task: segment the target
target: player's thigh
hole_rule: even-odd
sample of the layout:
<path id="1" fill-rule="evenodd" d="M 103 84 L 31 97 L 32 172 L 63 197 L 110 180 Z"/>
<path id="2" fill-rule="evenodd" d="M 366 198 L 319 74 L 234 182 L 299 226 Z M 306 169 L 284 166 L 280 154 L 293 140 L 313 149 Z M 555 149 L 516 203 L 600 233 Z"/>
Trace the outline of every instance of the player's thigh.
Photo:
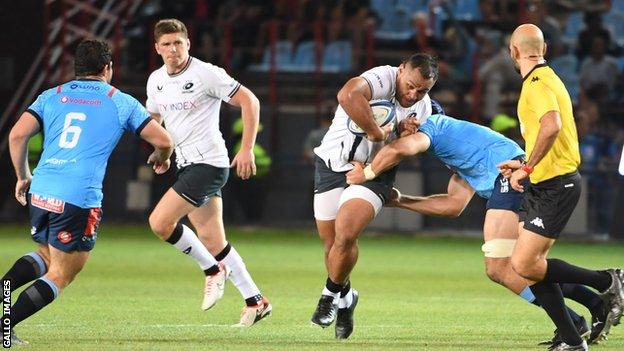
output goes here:
<path id="1" fill-rule="evenodd" d="M 365 186 L 357 185 L 353 185 L 345 189 L 340 199 L 338 213 L 336 219 L 336 238 L 347 239 L 353 239 L 359 235 L 374 218 L 381 209 L 383 205 L 383 200 L 378 194 Z"/>
<path id="2" fill-rule="evenodd" d="M 555 240 L 522 228 L 519 231 L 519 236 L 512 254 L 512 264 L 516 267 L 524 267 L 533 265 L 540 261 L 544 261 Z"/>
<path id="3" fill-rule="evenodd" d="M 173 188 L 169 188 L 160 200 L 150 215 L 150 223 L 152 226 L 156 226 L 161 223 L 174 224 L 181 218 L 197 208 L 195 206 L 180 196 Z"/>
<path id="4" fill-rule="evenodd" d="M 519 217 L 515 212 L 508 210 L 490 209 L 486 211 L 484 223 L 484 241 L 486 242 L 497 239 L 516 240 L 518 237 L 518 229 Z"/>
<path id="5" fill-rule="evenodd" d="M 313 202 L 314 216 L 317 221 L 329 222 L 335 220 L 338 210 L 340 198 L 344 190 L 347 186 L 346 177 L 346 172 L 334 172 L 326 165 L 322 159 L 316 156 L 315 161 L 314 186 L 314 195 Z"/>
<path id="6" fill-rule="evenodd" d="M 49 249 L 50 255 L 50 266 L 47 273 L 46 272 L 45 277 L 52 280 L 61 289 L 68 285 L 82 269 L 86 263 L 89 257 L 90 251 L 75 251 L 67 252 L 58 249 L 50 245 Z"/>
<path id="7" fill-rule="evenodd" d="M 316 220 L 316 225 L 319 236 L 322 241 L 324 245 L 325 251 L 328 252 L 334 242 L 335 238 L 335 220 Z"/>

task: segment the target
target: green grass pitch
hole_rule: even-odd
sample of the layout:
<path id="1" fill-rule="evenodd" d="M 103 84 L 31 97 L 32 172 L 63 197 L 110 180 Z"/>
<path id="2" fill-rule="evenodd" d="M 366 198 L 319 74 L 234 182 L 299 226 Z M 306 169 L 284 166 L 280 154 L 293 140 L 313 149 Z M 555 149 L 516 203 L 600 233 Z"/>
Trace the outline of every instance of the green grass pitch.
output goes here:
<path id="1" fill-rule="evenodd" d="M 84 270 L 56 301 L 15 328 L 19 336 L 30 341 L 30 345 L 14 349 L 36 350 L 379 350 L 545 350 L 537 342 L 552 336 L 553 326 L 542 310 L 527 303 L 485 278 L 480 240 L 393 236 L 365 237 L 360 240 L 360 258 L 352 276 L 352 285 L 359 290 L 361 298 L 355 316 L 356 327 L 353 336 L 347 341 L 334 340 L 333 327 L 325 329 L 310 326 L 309 321 L 326 278 L 321 243 L 311 230 L 228 230 L 228 237 L 244 258 L 250 271 L 264 294 L 270 298 L 274 307 L 272 316 L 249 329 L 230 328 L 238 320 L 243 301 L 235 287 L 228 282 L 224 298 L 211 310 L 204 313 L 200 308 L 203 277 L 195 263 L 151 234 L 146 226 L 118 226 L 105 224 L 101 228 L 98 242 Z M 557 243 L 551 255 L 588 267 L 609 267 L 623 264 L 624 245 Z M 16 259 L 33 248 L 27 225 L 0 227 L 0 272 L 4 273 Z M 624 350 L 624 325 L 612 329 L 609 340 L 596 346 L 592 350 Z M 570 304 L 588 318 L 588 312 L 579 305 Z"/>

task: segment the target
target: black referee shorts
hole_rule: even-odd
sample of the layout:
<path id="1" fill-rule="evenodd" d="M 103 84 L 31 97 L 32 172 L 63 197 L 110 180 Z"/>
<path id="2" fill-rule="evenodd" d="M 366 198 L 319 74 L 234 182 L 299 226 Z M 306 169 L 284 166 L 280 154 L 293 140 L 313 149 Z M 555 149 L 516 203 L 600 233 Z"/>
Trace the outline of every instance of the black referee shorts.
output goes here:
<path id="1" fill-rule="evenodd" d="M 572 173 L 560 176 L 535 184 L 530 184 L 527 190 L 519 213 L 521 222 L 524 221 L 524 229 L 528 230 L 551 239 L 557 239 L 567 223 L 578 202 L 581 192 L 581 175 L 577 172 Z"/>

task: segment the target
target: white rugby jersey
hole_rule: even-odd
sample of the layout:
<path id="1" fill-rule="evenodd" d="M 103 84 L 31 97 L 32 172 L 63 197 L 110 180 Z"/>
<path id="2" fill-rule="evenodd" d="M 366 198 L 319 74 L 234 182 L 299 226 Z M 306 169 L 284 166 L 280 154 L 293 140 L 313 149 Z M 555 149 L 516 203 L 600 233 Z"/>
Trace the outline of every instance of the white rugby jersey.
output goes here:
<path id="1" fill-rule="evenodd" d="M 347 129 L 348 116 L 342 107 L 338 106 L 331 125 L 319 146 L 314 149 L 315 154 L 321 158 L 330 169 L 336 172 L 350 171 L 353 167 L 349 162 L 354 161 L 369 163 L 379 149 L 383 146 L 384 142 L 372 142 L 365 138 L 356 136 Z M 359 75 L 368 82 L 372 92 L 372 100 L 388 100 L 394 102 L 396 109 L 396 117 L 395 126 L 406 117 L 417 117 L 423 124 L 432 113 L 432 101 L 427 93 L 422 100 L 407 108 L 402 107 L 395 98 L 396 81 L 398 68 L 386 65 L 373 68 Z"/>
<path id="2" fill-rule="evenodd" d="M 177 167 L 183 167 L 192 163 L 203 163 L 212 165 L 216 167 L 229 167 L 230 163 L 224 139 L 219 128 L 219 114 L 222 101 L 228 102 L 240 87 L 240 83 L 230 76 L 221 68 L 194 58 L 190 57 L 186 66 L 181 72 L 174 75 L 168 75 L 165 64 L 150 75 L 147 84 L 147 110 L 151 113 L 159 113 L 163 119 L 166 128 L 171 135 L 175 144 Z"/>

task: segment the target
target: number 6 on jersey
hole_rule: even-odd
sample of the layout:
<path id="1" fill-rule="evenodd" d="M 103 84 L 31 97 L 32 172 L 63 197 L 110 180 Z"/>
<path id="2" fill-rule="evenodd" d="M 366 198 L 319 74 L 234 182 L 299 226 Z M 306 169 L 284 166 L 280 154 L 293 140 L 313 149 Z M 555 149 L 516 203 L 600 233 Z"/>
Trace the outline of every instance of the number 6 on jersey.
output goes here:
<path id="1" fill-rule="evenodd" d="M 64 148 L 72 148 L 76 146 L 78 142 L 82 130 L 79 126 L 71 125 L 72 120 L 77 119 L 75 120 L 85 121 L 87 116 L 83 113 L 71 112 L 66 114 L 63 131 L 60 137 L 59 143 L 59 147 Z"/>

